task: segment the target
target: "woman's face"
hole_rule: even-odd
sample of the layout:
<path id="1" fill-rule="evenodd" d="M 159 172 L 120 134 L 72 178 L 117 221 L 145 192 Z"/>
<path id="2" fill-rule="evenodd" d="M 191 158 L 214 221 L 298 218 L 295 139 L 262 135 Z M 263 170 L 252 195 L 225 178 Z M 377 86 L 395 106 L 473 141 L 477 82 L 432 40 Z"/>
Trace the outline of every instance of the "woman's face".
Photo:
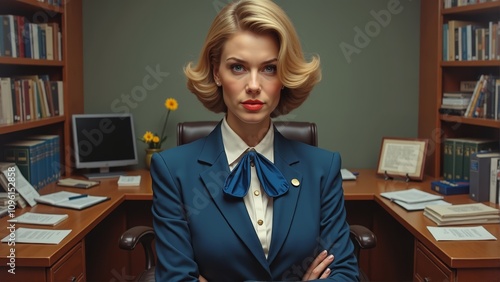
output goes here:
<path id="1" fill-rule="evenodd" d="M 282 84 L 278 78 L 277 73 L 277 63 L 279 48 L 278 44 L 272 35 L 257 34 L 249 31 L 243 31 L 237 33 L 225 42 L 221 56 L 219 65 L 214 66 L 214 79 L 222 89 L 224 101 L 227 107 L 227 121 L 232 128 L 239 128 L 252 124 L 269 125 L 270 115 L 277 106 L 280 99 L 280 92 L 282 88 Z"/>

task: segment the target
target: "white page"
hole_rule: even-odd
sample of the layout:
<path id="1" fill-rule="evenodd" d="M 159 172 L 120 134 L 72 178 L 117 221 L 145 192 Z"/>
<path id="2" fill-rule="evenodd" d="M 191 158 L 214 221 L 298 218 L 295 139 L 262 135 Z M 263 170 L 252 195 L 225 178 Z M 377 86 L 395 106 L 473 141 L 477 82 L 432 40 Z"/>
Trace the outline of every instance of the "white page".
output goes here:
<path id="1" fill-rule="evenodd" d="M 11 176 L 12 177 L 11 173 L 15 173 L 15 179 L 16 179 L 15 183 L 17 192 L 22 196 L 31 207 L 35 206 L 37 204 L 35 200 L 34 199 L 39 196 L 41 196 L 39 194 L 30 183 L 26 180 L 17 166 L 15 166 L 15 170 L 14 172 L 10 172 L 6 169 L 2 171 L 2 172 L 8 180 Z"/>
<path id="2" fill-rule="evenodd" d="M 443 200 L 438 200 L 425 202 L 411 203 L 406 203 L 401 201 L 395 200 L 396 203 L 401 206 L 407 210 L 411 211 L 416 210 L 423 210 L 428 205 L 450 205 L 452 204 Z"/>
<path id="3" fill-rule="evenodd" d="M 14 241 L 17 243 L 28 243 L 51 244 L 57 244 L 61 242 L 72 230 L 61 230 L 39 229 L 27 228 L 19 227 L 15 232 L 15 237 L 16 238 L 12 239 L 10 234 L 5 237 L 0 241 L 4 242 L 8 242 L 9 240 Z"/>
<path id="4" fill-rule="evenodd" d="M 497 238 L 487 231 L 483 226 L 467 227 L 439 227 L 427 226 L 427 228 L 431 233 L 437 241 L 456 241 L 479 240 L 497 240 Z"/>
<path id="5" fill-rule="evenodd" d="M 8 222 L 43 225 L 54 225 L 58 223 L 67 218 L 68 218 L 68 214 L 53 214 L 39 213 L 27 212 L 13 219 L 9 219 Z"/>

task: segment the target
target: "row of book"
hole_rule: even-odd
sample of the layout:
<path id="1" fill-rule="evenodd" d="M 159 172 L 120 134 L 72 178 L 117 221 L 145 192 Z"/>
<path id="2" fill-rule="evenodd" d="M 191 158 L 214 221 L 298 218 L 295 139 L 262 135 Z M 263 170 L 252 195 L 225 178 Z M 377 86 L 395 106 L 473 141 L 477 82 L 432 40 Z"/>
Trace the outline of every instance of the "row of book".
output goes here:
<path id="1" fill-rule="evenodd" d="M 49 60 L 62 60 L 62 40 L 60 26 L 58 22 L 40 23 L 31 23 L 26 17 L 15 15 L 0 15 L 0 22 L 2 25 L 0 29 L 0 56 L 19 58 L 44 59 Z"/>
<path id="2" fill-rule="evenodd" d="M 461 181 L 470 182 L 470 170 L 471 156 L 478 152 L 493 152 L 498 150 L 499 140 L 470 138 L 447 138 L 443 140 L 443 180 L 459 182 Z"/>
<path id="3" fill-rule="evenodd" d="M 451 20 L 443 24 L 442 42 L 443 54 L 443 61 L 465 61 L 488 60 L 496 60 L 500 59 L 500 44 L 497 43 L 500 41 L 500 31 L 498 28 L 500 21 L 490 21 L 486 23 L 481 23 L 469 21 L 457 20 Z"/>
<path id="4" fill-rule="evenodd" d="M 9 124 L 17 122 L 27 121 L 54 116 L 64 115 L 64 97 L 63 82 L 59 81 L 49 80 L 48 75 L 32 75 L 30 76 L 8 77 L 0 77 L 0 124 Z"/>
<path id="5" fill-rule="evenodd" d="M 460 88 L 460 91 L 454 92 L 444 92 L 442 98 L 442 102 L 439 110 L 441 114 L 455 115 L 473 118 L 482 118 L 500 120 L 500 78 L 490 75 L 481 75 L 479 79 L 475 84 L 474 89 L 466 89 Z"/>
<path id="6" fill-rule="evenodd" d="M 57 181 L 61 175 L 61 160 L 60 137 L 57 135 L 33 135 L 22 140 L 3 144 L 2 155 L 3 162 L 15 163 L 26 180 L 37 190 L 50 183 Z"/>
<path id="7" fill-rule="evenodd" d="M 499 0 L 444 0 L 444 8 L 448 8 L 464 6 L 477 4 L 489 2 L 494 2 Z"/>

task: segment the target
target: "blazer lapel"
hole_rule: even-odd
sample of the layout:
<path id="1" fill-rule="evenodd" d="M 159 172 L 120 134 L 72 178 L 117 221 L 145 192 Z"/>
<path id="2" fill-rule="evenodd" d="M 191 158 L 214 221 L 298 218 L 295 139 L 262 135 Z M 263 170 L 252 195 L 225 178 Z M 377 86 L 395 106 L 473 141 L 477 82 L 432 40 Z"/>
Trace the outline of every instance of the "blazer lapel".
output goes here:
<path id="1" fill-rule="evenodd" d="M 241 240 L 269 273 L 269 267 L 264 254 L 259 240 L 256 234 L 243 201 L 224 194 L 222 189 L 226 178 L 229 174 L 229 168 L 222 141 L 220 122 L 215 129 L 207 137 L 202 151 L 199 158 L 199 162 L 208 164 L 207 169 L 200 173 L 201 178 L 204 183 L 208 193 L 210 194 L 215 204 L 226 221 Z"/>
<path id="2" fill-rule="evenodd" d="M 273 220 L 272 237 L 268 258 L 269 263 L 270 265 L 281 248 L 288 233 L 295 213 L 297 202 L 301 187 L 302 179 L 302 174 L 290 165 L 300 162 L 298 158 L 293 151 L 290 149 L 289 144 L 283 136 L 275 129 L 274 144 L 274 162 L 277 167 L 282 173 L 287 180 L 290 186 L 289 192 L 279 198 L 274 199 L 273 210 Z"/>

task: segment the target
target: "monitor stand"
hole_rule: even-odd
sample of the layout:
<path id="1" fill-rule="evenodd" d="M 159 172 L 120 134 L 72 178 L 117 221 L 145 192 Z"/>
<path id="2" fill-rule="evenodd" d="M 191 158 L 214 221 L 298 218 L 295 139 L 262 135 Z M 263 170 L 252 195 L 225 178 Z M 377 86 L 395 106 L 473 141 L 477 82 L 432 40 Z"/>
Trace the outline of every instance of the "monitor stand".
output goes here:
<path id="1" fill-rule="evenodd" d="M 109 169 L 109 167 L 99 168 L 99 172 L 95 173 L 91 173 L 83 174 L 88 180 L 96 179 L 115 178 L 119 178 L 120 176 L 127 175 L 125 171 L 115 171 L 111 172 Z"/>

